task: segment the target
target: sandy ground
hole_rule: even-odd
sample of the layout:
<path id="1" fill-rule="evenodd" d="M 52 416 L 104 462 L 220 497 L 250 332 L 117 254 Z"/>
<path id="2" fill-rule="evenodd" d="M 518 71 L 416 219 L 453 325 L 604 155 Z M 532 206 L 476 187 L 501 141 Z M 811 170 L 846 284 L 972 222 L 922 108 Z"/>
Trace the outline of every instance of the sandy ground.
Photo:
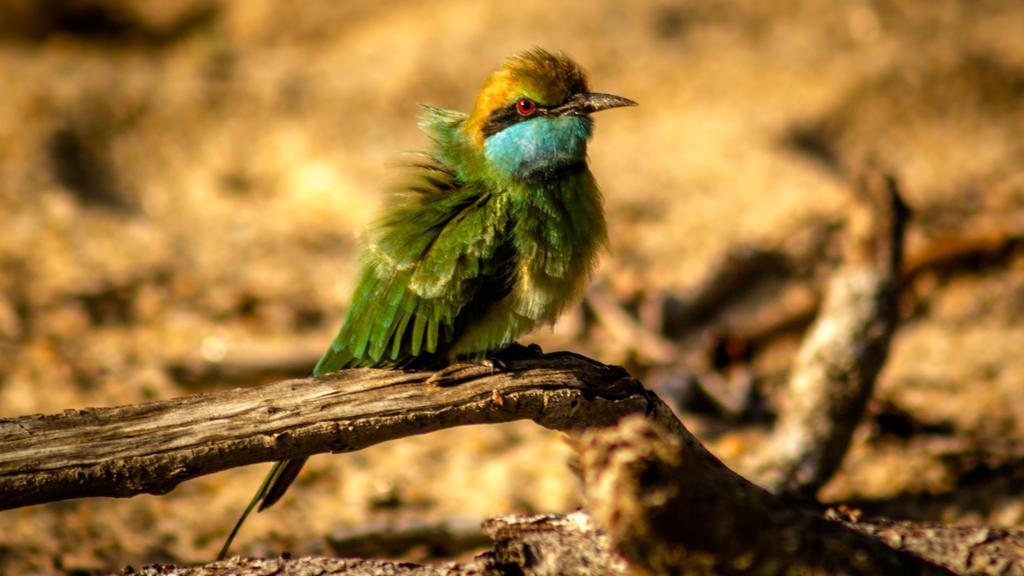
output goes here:
<path id="1" fill-rule="evenodd" d="M 628 3 L 605 1 L 483 3 L 466 0 L 345 2 L 75 0 L 63 4 L 4 0 L 0 30 L 0 417 L 167 398 L 234 383 L 184 378 L 181 368 L 218 360 L 315 358 L 344 318 L 360 233 L 397 173 L 402 153 L 427 143 L 416 128 L 417 102 L 466 110 L 482 80 L 507 54 L 536 45 L 568 52 L 589 70 L 593 88 L 633 98 L 641 107 L 602 114 L 589 153 L 606 197 L 612 244 L 598 275 L 623 301 L 651 294 L 687 295 L 700 288 L 728 255 L 743 247 L 802 249 L 813 269 L 800 279 L 818 286 L 831 254 L 814 240 L 843 219 L 849 168 L 871 156 L 894 168 L 917 215 L 908 240 L 911 252 L 953 237 L 1024 234 L 1024 5 L 1019 2 L 756 0 Z M 842 470 L 820 495 L 826 501 L 851 501 L 869 511 L 921 519 L 1011 525 L 1024 523 L 1022 439 L 1024 435 L 1024 258 L 1018 251 L 919 277 L 871 411 Z M 565 512 L 580 503 L 568 466 L 571 451 L 558 434 L 522 423 L 435 433 L 347 455 L 316 457 L 283 503 L 249 521 L 234 551 L 254 555 L 329 553 L 323 534 L 398 520 L 479 519 L 500 512 Z M 256 465 L 188 482 L 165 496 L 63 502 L 0 513 L 0 573 L 118 570 L 129 564 L 209 561 L 266 470 Z M 728 422 L 707 414 L 683 416 L 727 460 L 756 448 L 764 420 Z M 563 324 L 524 339 L 590 353 L 610 363 L 631 360 L 597 331 L 580 332 L 582 314 L 575 310 Z M 784 378 L 794 345 L 782 342 L 755 360 L 753 373 L 772 407 L 772 390 Z M 779 292 L 750 290 L 731 313 L 772 304 Z M 419 548 L 405 558 L 430 556 Z"/>

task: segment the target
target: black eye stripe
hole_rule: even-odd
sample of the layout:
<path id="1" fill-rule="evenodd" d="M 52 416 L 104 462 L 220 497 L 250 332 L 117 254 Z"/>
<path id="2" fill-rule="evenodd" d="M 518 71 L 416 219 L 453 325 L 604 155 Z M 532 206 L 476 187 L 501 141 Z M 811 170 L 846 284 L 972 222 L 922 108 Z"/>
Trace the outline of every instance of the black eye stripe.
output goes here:
<path id="1" fill-rule="evenodd" d="M 536 108 L 534 113 L 528 116 L 524 116 L 518 113 L 517 106 L 517 101 L 506 107 L 495 110 L 489 115 L 482 128 L 482 133 L 485 138 L 493 135 L 517 123 L 537 117 L 545 115 L 550 108 L 535 104 Z"/>

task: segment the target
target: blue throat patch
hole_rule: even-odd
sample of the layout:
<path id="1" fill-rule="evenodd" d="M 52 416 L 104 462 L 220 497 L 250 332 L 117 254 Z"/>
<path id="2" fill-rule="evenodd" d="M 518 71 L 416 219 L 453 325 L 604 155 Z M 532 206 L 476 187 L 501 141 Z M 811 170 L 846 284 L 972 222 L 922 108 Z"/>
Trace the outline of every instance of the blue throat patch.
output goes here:
<path id="1" fill-rule="evenodd" d="M 538 172 L 551 171 L 561 167 L 579 163 L 586 157 L 586 143 L 592 132 L 593 122 L 588 116 L 564 116 L 560 117 L 537 117 L 511 126 L 488 138 L 485 143 L 485 156 L 494 165 L 515 178 L 525 179 Z"/>

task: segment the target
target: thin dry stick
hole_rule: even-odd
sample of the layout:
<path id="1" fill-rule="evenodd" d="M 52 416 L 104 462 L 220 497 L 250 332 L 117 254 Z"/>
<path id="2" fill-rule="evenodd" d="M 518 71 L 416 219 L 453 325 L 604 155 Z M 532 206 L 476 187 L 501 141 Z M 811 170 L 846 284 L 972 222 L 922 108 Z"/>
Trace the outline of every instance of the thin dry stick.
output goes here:
<path id="1" fill-rule="evenodd" d="M 607 286 L 599 284 L 592 287 L 587 293 L 585 303 L 595 315 L 599 323 L 603 325 L 623 349 L 632 351 L 640 358 L 651 365 L 662 365 L 672 363 L 680 356 L 680 352 L 672 342 L 646 328 L 619 304 Z"/>
<path id="2" fill-rule="evenodd" d="M 901 282 L 901 297 L 919 298 L 910 289 L 918 277 L 935 273 L 945 274 L 974 269 L 978 262 L 1002 262 L 1024 245 L 1024 234 L 1003 230 L 991 232 L 972 233 L 935 239 L 929 244 L 908 253 L 904 260 Z M 779 337 L 801 332 L 813 322 L 821 307 L 821 298 L 808 284 L 796 283 L 778 301 L 770 303 L 757 313 L 730 320 L 723 326 L 716 329 L 717 334 L 707 345 L 705 356 L 712 359 L 716 350 L 727 346 L 737 349 L 760 350 Z"/>

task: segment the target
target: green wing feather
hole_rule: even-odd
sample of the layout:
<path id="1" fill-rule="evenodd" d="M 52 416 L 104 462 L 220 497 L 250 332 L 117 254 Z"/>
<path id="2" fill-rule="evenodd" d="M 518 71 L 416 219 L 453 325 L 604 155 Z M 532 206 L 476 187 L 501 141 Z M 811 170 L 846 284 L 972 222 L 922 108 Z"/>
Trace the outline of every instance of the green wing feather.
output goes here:
<path id="1" fill-rule="evenodd" d="M 420 126 L 437 144 L 424 163 L 415 165 L 418 171 L 413 180 L 392 198 L 390 206 L 372 228 L 370 243 L 363 255 L 363 265 L 344 324 L 313 372 L 318 375 L 345 368 L 404 365 L 421 356 L 445 356 L 468 313 L 475 312 L 508 293 L 514 268 L 502 232 L 505 223 L 494 194 L 482 184 L 466 184 L 457 174 L 472 172 L 474 167 L 464 163 L 476 156 L 461 149 L 467 145 L 459 130 L 465 114 L 426 106 Z"/>
<path id="2" fill-rule="evenodd" d="M 493 291 L 495 283 L 507 285 L 511 258 L 497 258 L 502 247 L 502 239 L 490 192 L 481 188 L 463 187 L 452 181 L 439 181 L 435 173 L 422 190 L 417 189 L 403 196 L 375 226 L 373 240 L 364 255 L 364 262 L 346 319 L 337 336 L 314 370 L 314 374 L 322 374 L 345 368 L 402 365 L 420 356 L 444 356 L 464 318 L 464 308 L 482 298 L 499 299 L 507 292 Z"/>

